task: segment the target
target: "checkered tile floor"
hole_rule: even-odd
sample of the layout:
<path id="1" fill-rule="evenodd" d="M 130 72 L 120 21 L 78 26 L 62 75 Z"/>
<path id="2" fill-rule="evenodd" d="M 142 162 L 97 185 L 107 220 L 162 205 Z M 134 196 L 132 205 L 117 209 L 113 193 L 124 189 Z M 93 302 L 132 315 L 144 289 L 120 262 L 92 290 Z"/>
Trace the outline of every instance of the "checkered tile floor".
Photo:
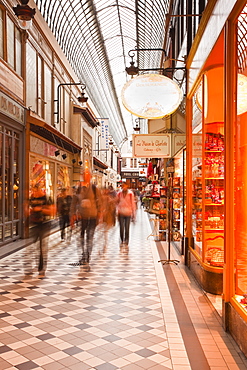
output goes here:
<path id="1" fill-rule="evenodd" d="M 24 251 L 19 251 L 0 260 L 0 369 L 17 369 L 22 370 L 33 369 L 58 370 L 62 369 L 133 370 L 149 369 L 154 370 L 174 369 L 179 370 L 191 368 L 181 338 L 179 337 L 180 349 L 175 338 L 179 336 L 177 329 L 177 321 L 168 314 L 170 298 L 161 264 L 157 264 L 157 259 L 155 242 L 147 238 L 151 231 L 150 224 L 146 213 L 139 209 L 136 224 L 132 223 L 129 250 L 119 248 L 119 229 L 117 224 L 109 233 L 109 241 L 107 247 L 103 247 L 103 234 L 99 228 L 95 236 L 94 247 L 89 271 L 83 266 L 77 265 L 78 257 L 78 232 L 74 231 L 70 242 L 61 242 L 59 233 L 49 237 L 49 254 L 47 271 L 45 278 L 39 278 L 36 272 L 28 278 L 23 275 Z M 26 250 L 33 259 L 35 245 L 31 245 Z M 221 369 L 229 367 L 217 367 Z"/>

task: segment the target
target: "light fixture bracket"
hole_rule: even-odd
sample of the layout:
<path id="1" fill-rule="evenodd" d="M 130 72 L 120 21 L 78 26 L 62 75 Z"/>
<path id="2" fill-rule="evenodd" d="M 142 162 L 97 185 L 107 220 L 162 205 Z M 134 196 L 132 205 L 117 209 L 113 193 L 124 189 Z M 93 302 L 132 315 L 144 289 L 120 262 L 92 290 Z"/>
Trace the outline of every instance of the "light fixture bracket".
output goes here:
<path id="1" fill-rule="evenodd" d="M 86 85 L 84 83 L 80 82 L 76 83 L 62 83 L 58 85 L 57 90 L 57 99 L 53 102 L 56 103 L 57 107 L 56 111 L 54 111 L 54 115 L 56 115 L 57 119 L 56 118 L 56 123 L 59 124 L 60 122 L 60 90 L 61 86 L 82 86 L 82 96 L 77 99 L 80 101 L 79 99 L 83 99 L 85 100 L 80 102 L 86 102 L 88 98 L 84 97 L 83 95 L 84 95 L 83 91 L 86 87 Z"/>
<path id="2" fill-rule="evenodd" d="M 134 65 L 135 63 L 133 59 L 135 55 L 135 53 L 139 52 L 152 51 L 161 51 L 164 55 L 164 59 L 166 62 L 167 58 L 167 54 L 165 50 L 161 48 L 154 49 L 152 48 L 148 49 L 144 48 L 146 49 L 134 48 L 136 49 L 129 50 L 128 54 L 131 59 L 130 66 L 131 67 L 126 67 L 125 69 L 128 75 L 132 76 L 137 75 L 141 72 L 154 71 L 160 72 L 160 74 L 165 75 L 167 71 L 168 72 L 172 72 L 176 70 L 185 70 L 185 67 L 180 67 L 162 68 L 151 68 L 141 69 L 137 66 Z"/>

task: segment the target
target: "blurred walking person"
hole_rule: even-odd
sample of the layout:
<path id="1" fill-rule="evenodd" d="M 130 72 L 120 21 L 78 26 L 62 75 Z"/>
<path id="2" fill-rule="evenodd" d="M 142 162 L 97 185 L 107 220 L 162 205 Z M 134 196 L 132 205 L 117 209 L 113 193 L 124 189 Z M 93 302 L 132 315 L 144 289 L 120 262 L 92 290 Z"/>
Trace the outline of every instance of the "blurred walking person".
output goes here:
<path id="1" fill-rule="evenodd" d="M 115 226 L 116 220 L 116 205 L 117 199 L 116 192 L 114 192 L 113 188 L 111 185 L 108 189 L 104 189 L 102 192 L 101 203 L 101 210 L 103 226 L 104 238 L 104 251 L 107 246 L 108 240 L 108 235 L 110 228 L 114 227 Z"/>
<path id="2" fill-rule="evenodd" d="M 81 257 L 79 263 L 83 265 L 89 266 L 89 264 L 93 246 L 93 239 L 99 216 L 100 208 L 100 200 L 99 202 L 100 195 L 99 191 L 94 184 L 89 183 L 87 186 L 82 186 L 77 194 L 73 197 L 71 207 L 71 213 L 72 225 L 76 217 L 77 211 L 79 212 L 81 223 Z"/>
<path id="3" fill-rule="evenodd" d="M 48 251 L 47 244 L 44 239 L 45 237 L 49 235 L 50 228 L 50 224 L 51 223 L 47 222 L 49 218 L 54 212 L 54 207 L 48 200 L 46 195 L 44 191 L 38 183 L 33 187 L 31 196 L 29 201 L 30 211 L 30 225 L 33 226 L 32 230 L 34 238 L 33 243 L 39 242 L 38 247 L 38 268 L 39 276 L 41 277 L 45 276 L 45 272 L 47 267 L 47 263 Z M 30 274 L 33 271 L 29 271 Z"/>
<path id="4" fill-rule="evenodd" d="M 59 215 L 59 221 L 61 233 L 61 240 L 63 241 L 65 240 L 65 236 L 66 228 L 69 228 L 70 224 L 70 210 L 72 201 L 72 197 L 68 193 L 66 188 L 63 188 L 60 194 L 57 199 L 57 211 Z M 67 230 L 67 236 L 69 232 L 69 239 L 71 235 L 71 229 Z"/>
<path id="5" fill-rule="evenodd" d="M 130 225 L 131 219 L 135 219 L 136 207 L 134 196 L 134 194 L 128 188 L 127 182 L 122 184 L 122 189 L 117 195 L 117 211 L 120 229 L 120 238 L 121 242 L 120 247 L 124 247 L 122 246 L 128 247 L 129 241 L 129 235 Z"/>

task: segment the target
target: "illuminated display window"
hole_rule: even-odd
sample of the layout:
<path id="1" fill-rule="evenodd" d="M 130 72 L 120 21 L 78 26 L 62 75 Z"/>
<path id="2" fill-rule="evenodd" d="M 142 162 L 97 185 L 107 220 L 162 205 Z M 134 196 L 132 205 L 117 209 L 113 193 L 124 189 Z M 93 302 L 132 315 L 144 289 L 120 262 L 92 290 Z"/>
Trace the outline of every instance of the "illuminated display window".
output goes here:
<path id="1" fill-rule="evenodd" d="M 235 260 L 235 289 L 236 297 L 243 309 L 247 311 L 247 268 L 246 270 L 247 262 L 247 168 L 246 164 L 247 158 L 247 115 L 246 111 L 247 81 L 247 74 L 246 72 L 247 60 L 245 51 L 247 43 L 247 5 L 243 10 L 238 19 L 237 40 L 238 70 L 238 79 L 237 102 L 237 112 L 235 132 L 235 187 L 234 201 L 235 213 L 234 225 L 235 235 L 234 237 L 235 241 Z"/>

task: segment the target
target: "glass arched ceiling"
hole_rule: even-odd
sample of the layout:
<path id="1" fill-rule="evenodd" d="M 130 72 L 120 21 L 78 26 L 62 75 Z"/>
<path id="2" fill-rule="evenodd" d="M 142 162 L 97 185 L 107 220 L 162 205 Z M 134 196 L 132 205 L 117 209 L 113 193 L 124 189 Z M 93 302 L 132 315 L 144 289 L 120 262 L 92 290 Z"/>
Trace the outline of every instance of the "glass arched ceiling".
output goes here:
<path id="1" fill-rule="evenodd" d="M 165 37 L 165 15 L 168 11 L 170 0 L 58 0 L 35 0 L 38 9 L 52 31 L 80 81 L 85 82 L 87 95 L 89 96 L 101 117 L 109 118 L 110 131 L 117 145 L 120 145 L 123 139 L 132 133 L 136 117 L 132 116 L 123 106 L 121 100 L 121 91 L 123 86 L 131 78 L 126 74 L 125 69 L 130 63 L 128 52 L 133 49 L 162 49 Z M 162 55 L 162 51 L 147 51 L 138 53 L 138 64 L 140 69 L 159 68 Z"/>

